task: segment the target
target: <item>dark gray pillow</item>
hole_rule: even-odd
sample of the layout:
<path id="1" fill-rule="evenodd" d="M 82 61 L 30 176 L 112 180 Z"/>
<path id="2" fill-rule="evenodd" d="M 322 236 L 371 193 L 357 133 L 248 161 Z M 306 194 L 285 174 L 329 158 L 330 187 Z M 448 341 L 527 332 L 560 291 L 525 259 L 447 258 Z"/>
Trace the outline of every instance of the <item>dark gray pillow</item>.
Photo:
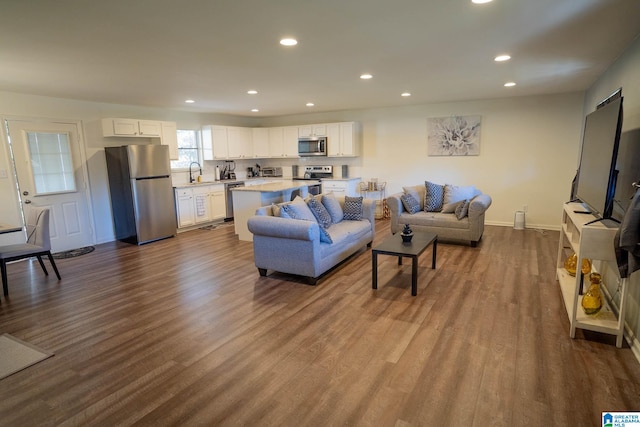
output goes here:
<path id="1" fill-rule="evenodd" d="M 322 195 L 321 203 L 322 203 L 329 213 L 334 224 L 338 223 L 343 220 L 344 214 L 342 207 L 339 202 L 336 198 L 334 194 L 330 192 Z"/>
<path id="2" fill-rule="evenodd" d="M 332 239 L 329 234 L 325 228 L 319 227 L 320 235 L 320 242 L 332 244 L 330 243 L 333 243 Z"/>
<path id="3" fill-rule="evenodd" d="M 307 204 L 317 221 L 321 228 L 327 228 L 332 225 L 332 220 L 331 216 L 323 204 L 314 198 L 310 198 L 307 200 Z"/>
<path id="4" fill-rule="evenodd" d="M 363 220 L 363 196 L 357 197 L 345 196 L 345 202 L 343 210 L 345 220 Z"/>
<path id="5" fill-rule="evenodd" d="M 401 196 L 401 200 L 404 207 L 410 214 L 414 214 L 420 211 L 420 205 L 419 201 L 414 198 L 411 194 L 406 193 Z"/>
<path id="6" fill-rule="evenodd" d="M 425 203 L 424 210 L 428 212 L 438 212 L 442 210 L 444 194 L 444 186 L 442 185 L 432 183 L 428 181 L 425 181 L 426 191 Z"/>
<path id="7" fill-rule="evenodd" d="M 455 214 L 458 220 L 460 220 L 468 215 L 468 209 L 470 204 L 470 200 L 466 199 L 467 200 L 464 200 L 457 206 L 455 210 Z"/>

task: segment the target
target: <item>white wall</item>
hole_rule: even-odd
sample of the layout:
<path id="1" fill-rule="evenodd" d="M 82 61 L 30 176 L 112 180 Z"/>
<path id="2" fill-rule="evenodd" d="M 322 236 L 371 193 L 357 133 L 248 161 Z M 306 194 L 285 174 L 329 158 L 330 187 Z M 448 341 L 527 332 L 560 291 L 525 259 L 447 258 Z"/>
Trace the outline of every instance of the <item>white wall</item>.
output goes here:
<path id="1" fill-rule="evenodd" d="M 597 81 L 586 93 L 584 105 L 585 114 L 594 111 L 597 104 L 621 86 L 624 99 L 623 104 L 624 117 L 623 122 L 623 131 L 640 128 L 640 86 L 639 82 L 640 70 L 640 38 L 639 37 Z M 636 356 L 640 361 L 640 271 L 631 276 L 629 288 L 630 289 L 626 306 L 627 312 L 625 316 L 629 334 L 632 338 L 632 347 Z M 608 271 L 605 275 L 605 283 L 609 289 L 615 292 L 616 286 L 616 280 L 612 272 Z"/>
<path id="2" fill-rule="evenodd" d="M 285 125 L 339 121 L 357 121 L 363 124 L 363 158 L 345 162 L 352 167 L 351 176 L 360 176 L 366 180 L 376 176 L 379 181 L 387 181 L 389 193 L 401 191 L 403 185 L 421 183 L 426 180 L 457 185 L 475 185 L 493 197 L 493 203 L 486 215 L 486 223 L 513 226 L 514 212 L 528 205 L 527 226 L 558 230 L 562 203 L 569 199 L 571 182 L 576 171 L 583 116 L 582 112 L 583 96 L 580 92 L 556 95 L 461 102 L 305 115 L 264 119 L 260 125 Z M 451 115 L 482 115 L 480 156 L 468 157 L 427 157 L 427 118 Z M 328 160 L 337 164 L 344 163 L 337 160 Z"/>
<path id="3" fill-rule="evenodd" d="M 0 117 L 27 117 L 81 120 L 83 124 L 97 244 L 114 239 L 103 147 L 131 143 L 130 139 L 102 138 L 99 120 L 104 117 L 125 117 L 176 121 L 179 128 L 196 129 L 206 124 L 249 126 L 267 126 L 345 121 L 361 122 L 363 138 L 362 156 L 355 159 L 339 159 L 282 161 L 273 159 L 260 161 L 262 165 L 283 165 L 287 168 L 294 164 L 326 163 L 350 166 L 350 176 L 360 176 L 366 180 L 375 177 L 388 183 L 388 193 L 399 191 L 403 185 L 421 183 L 425 180 L 460 185 L 474 184 L 493 197 L 493 204 L 486 216 L 488 224 L 513 225 L 514 211 L 528 205 L 527 226 L 554 229 L 558 228 L 561 204 L 567 200 L 576 166 L 582 120 L 583 95 L 578 93 L 544 96 L 463 102 L 302 115 L 263 119 L 247 118 L 61 99 L 0 92 Z M 482 115 L 481 154 L 473 157 L 428 157 L 426 151 L 426 118 L 454 115 Z M 19 222 L 18 206 L 15 200 L 15 183 L 10 179 L 0 179 L 0 192 L 9 203 L 0 206 L 0 222 Z M 11 170 L 5 136 L 0 154 L 0 168 Z M 205 175 L 215 169 L 215 162 L 205 162 Z M 238 162 L 238 170 L 242 171 L 255 162 Z M 173 181 L 184 182 L 187 177 L 180 173 Z"/>
<path id="4" fill-rule="evenodd" d="M 225 125 L 249 125 L 248 119 L 222 115 L 189 113 L 188 112 L 71 100 L 38 96 L 18 94 L 7 92 L 0 92 L 0 118 L 41 118 L 82 121 L 87 160 L 87 164 L 96 235 L 96 244 L 114 240 L 114 234 L 104 154 L 104 147 L 133 144 L 131 138 L 103 138 L 101 130 L 101 119 L 105 117 L 128 117 L 142 119 L 175 121 L 180 129 L 199 129 L 205 124 L 213 122 Z M 20 224 L 21 222 L 15 187 L 15 181 L 11 175 L 12 168 L 6 138 L 2 130 L 0 140 L 0 168 L 9 171 L 9 178 L 0 180 L 0 192 L 2 199 L 0 206 L 0 222 Z M 16 234 L 0 235 L 0 244 L 14 243 L 25 238 Z M 135 143 L 151 143 L 153 140 L 141 139 Z"/>

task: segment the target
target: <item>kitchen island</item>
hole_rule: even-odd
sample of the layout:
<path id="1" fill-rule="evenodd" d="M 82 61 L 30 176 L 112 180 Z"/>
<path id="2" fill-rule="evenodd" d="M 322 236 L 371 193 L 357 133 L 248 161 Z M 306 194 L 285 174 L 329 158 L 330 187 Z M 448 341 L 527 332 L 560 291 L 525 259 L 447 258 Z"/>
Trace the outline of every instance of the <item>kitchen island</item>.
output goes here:
<path id="1" fill-rule="evenodd" d="M 294 190 L 300 190 L 301 196 L 306 197 L 308 193 L 308 186 L 319 184 L 319 181 L 309 180 L 285 180 L 281 181 L 243 187 L 239 187 L 232 189 L 232 193 L 234 210 L 234 218 L 235 232 L 238 236 L 239 240 L 248 241 L 252 241 L 253 237 L 247 226 L 248 219 L 253 216 L 257 208 L 291 200 L 291 195 Z"/>

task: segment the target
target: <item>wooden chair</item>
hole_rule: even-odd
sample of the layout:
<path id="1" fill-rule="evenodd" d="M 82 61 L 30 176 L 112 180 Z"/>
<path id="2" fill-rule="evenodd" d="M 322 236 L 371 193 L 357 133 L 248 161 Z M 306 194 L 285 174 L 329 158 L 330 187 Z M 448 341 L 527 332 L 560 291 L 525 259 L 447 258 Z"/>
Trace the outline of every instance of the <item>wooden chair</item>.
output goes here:
<path id="1" fill-rule="evenodd" d="M 49 275 L 41 257 L 47 255 L 58 279 L 62 280 L 51 252 L 49 225 L 49 221 L 50 213 L 48 208 L 33 207 L 30 211 L 29 217 L 26 222 L 27 242 L 23 244 L 17 244 L 0 246 L 0 263 L 4 296 L 8 296 L 7 269 L 7 263 L 13 261 L 36 256 L 45 275 Z"/>

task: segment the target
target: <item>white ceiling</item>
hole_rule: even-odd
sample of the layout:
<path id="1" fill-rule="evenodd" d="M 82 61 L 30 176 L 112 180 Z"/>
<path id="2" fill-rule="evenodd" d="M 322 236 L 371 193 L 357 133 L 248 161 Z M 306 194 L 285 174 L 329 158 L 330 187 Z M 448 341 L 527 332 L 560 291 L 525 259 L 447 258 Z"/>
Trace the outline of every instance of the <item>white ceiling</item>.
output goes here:
<path id="1" fill-rule="evenodd" d="M 0 90 L 75 99 L 247 116 L 265 116 L 568 92 L 586 90 L 640 33 L 640 0 L 495 0 L 490 4 L 476 5 L 467 0 L 54 0 L 0 0 Z M 294 36 L 300 44 L 287 48 L 278 45 L 283 36 Z M 513 58 L 507 63 L 494 63 L 494 55 L 508 52 Z M 366 82 L 358 77 L 366 71 L 375 76 Z M 502 86 L 509 80 L 518 84 L 510 89 Z M 404 90 L 413 93 L 408 99 L 400 96 Z M 183 102 L 190 97 L 197 101 L 190 106 Z M 258 95 L 247 95 L 249 89 L 259 90 Z M 304 106 L 311 101 L 316 107 Z"/>

